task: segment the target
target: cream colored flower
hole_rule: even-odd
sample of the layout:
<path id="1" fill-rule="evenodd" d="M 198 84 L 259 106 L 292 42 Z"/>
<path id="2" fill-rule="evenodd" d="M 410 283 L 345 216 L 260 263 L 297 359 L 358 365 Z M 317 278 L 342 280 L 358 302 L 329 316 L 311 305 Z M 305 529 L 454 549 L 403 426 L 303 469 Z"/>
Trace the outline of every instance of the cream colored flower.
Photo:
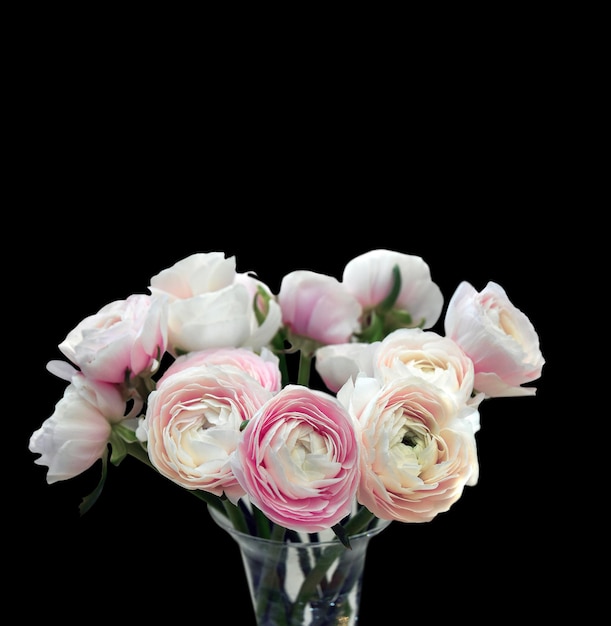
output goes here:
<path id="1" fill-rule="evenodd" d="M 360 376 L 354 382 L 348 381 L 338 394 L 338 399 L 346 406 L 358 425 L 361 446 L 360 467 L 361 476 L 357 496 L 358 501 L 381 519 L 409 522 L 428 522 L 440 513 L 448 510 L 461 496 L 465 486 L 477 484 L 479 469 L 473 423 L 480 421 L 472 416 L 478 409 L 457 402 L 455 396 L 418 376 L 395 378 L 384 383 L 372 378 Z"/>

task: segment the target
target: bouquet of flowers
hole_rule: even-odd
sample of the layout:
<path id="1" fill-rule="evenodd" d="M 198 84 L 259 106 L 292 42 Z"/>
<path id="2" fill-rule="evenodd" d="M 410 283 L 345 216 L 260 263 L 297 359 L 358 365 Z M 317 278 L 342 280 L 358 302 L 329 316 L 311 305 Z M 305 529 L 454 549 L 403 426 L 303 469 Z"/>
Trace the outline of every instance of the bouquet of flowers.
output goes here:
<path id="1" fill-rule="evenodd" d="M 276 294 L 253 272 L 236 272 L 236 259 L 221 252 L 194 253 L 152 277 L 147 292 L 109 303 L 79 323 L 58 347 L 68 361 L 50 361 L 47 369 L 68 383 L 51 416 L 31 436 L 29 445 L 49 484 L 70 479 L 100 464 L 99 485 L 80 503 L 83 514 L 94 504 L 104 485 L 109 463 L 118 466 L 129 454 L 205 502 L 217 523 L 240 536 L 300 546 L 325 539 L 332 548 L 307 564 L 301 554 L 302 579 L 295 593 L 288 590 L 286 561 L 277 555 L 248 572 L 257 624 L 303 624 L 305 613 L 317 605 L 318 624 L 337 623 L 330 618 L 354 616 L 359 607 L 342 605 L 339 592 L 354 589 L 356 577 L 337 574 L 337 560 L 351 552 L 355 538 L 384 528 L 389 522 L 426 523 L 458 501 L 465 487 L 477 484 L 479 471 L 476 438 L 480 426 L 479 405 L 489 398 L 533 395 L 544 364 L 537 333 L 527 316 L 512 304 L 502 287 L 490 281 L 479 293 L 469 282 L 460 283 L 446 306 L 443 335 L 431 330 L 440 319 L 445 300 L 422 257 L 379 248 L 350 259 L 339 278 L 306 270 L 286 273 Z"/>

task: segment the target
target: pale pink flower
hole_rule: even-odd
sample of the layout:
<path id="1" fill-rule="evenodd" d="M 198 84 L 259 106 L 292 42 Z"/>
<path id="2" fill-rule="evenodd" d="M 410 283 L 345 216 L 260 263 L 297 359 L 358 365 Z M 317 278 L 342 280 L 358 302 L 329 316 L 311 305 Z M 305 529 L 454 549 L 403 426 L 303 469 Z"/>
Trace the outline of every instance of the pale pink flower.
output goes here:
<path id="1" fill-rule="evenodd" d="M 401 287 L 393 309 L 408 312 L 412 319 L 412 325 L 430 329 L 439 319 L 443 305 L 443 296 L 437 284 L 432 281 L 429 266 L 421 257 L 384 249 L 375 249 L 355 257 L 345 265 L 341 282 L 350 293 L 357 298 L 365 312 L 375 309 L 389 294 L 393 286 L 393 267 L 398 266 L 401 279 Z"/>
<path id="2" fill-rule="evenodd" d="M 235 474 L 251 501 L 272 521 L 287 528 L 299 531 L 316 532 L 327 529 L 340 522 L 351 510 L 358 482 L 358 446 L 354 426 L 345 409 L 329 394 L 298 385 L 287 385 L 255 414 L 245 429 L 231 462 Z"/>
<path id="3" fill-rule="evenodd" d="M 374 374 L 383 381 L 405 376 L 419 376 L 456 396 L 459 403 L 470 403 L 474 387 L 474 364 L 455 341 L 431 331 L 415 328 L 397 329 L 389 334 L 377 345 L 374 356 Z"/>
<path id="4" fill-rule="evenodd" d="M 29 442 L 29 451 L 42 455 L 33 462 L 39 465 L 49 466 L 46 479 L 49 484 L 75 477 L 88 469 L 106 454 L 113 424 L 121 423 L 132 416 L 125 416 L 126 404 L 118 386 L 104 382 L 89 380 L 79 373 L 75 373 L 63 396 L 56 405 L 53 414 L 43 422 L 42 426 L 31 435 Z"/>
<path id="5" fill-rule="evenodd" d="M 475 435 L 472 424 L 480 422 L 471 416 L 478 411 L 476 407 L 458 404 L 455 397 L 419 376 L 395 378 L 385 383 L 373 378 L 358 376 L 355 381 L 349 380 L 338 394 L 338 398 L 347 408 L 357 424 L 361 441 L 360 478 L 357 500 L 379 518 L 404 522 L 427 522 L 446 510 L 461 497 L 465 485 L 476 485 L 479 471 Z"/>
<path id="6" fill-rule="evenodd" d="M 162 298 L 155 298 L 146 294 L 133 294 L 126 299 L 112 302 L 106 305 L 95 314 L 85 318 L 71 331 L 59 346 L 60 351 L 89 378 L 112 383 L 121 383 L 136 376 L 153 372 L 159 367 L 159 360 L 166 349 L 167 335 L 167 301 Z"/>
<path id="7" fill-rule="evenodd" d="M 240 427 L 244 420 L 249 420 L 260 407 L 271 397 L 272 393 L 246 372 L 232 365 L 202 365 L 179 370 L 164 379 L 149 396 L 146 414 L 137 431 L 138 438 L 147 443 L 147 450 L 151 462 L 161 474 L 188 490 L 200 489 L 221 497 L 224 493 L 234 504 L 244 493 L 232 472 L 229 460 L 241 437 Z"/>
<path id="8" fill-rule="evenodd" d="M 165 294 L 170 300 L 168 316 L 168 351 L 175 356 L 183 353 L 211 348 L 248 346 L 257 349 L 269 343 L 281 325 L 280 311 L 267 287 L 255 278 L 236 273 L 235 257 L 225 258 L 224 253 L 211 252 L 192 254 L 151 278 L 149 289 L 153 295 Z M 270 297 L 265 320 L 260 325 L 253 307 L 256 291 L 260 286 Z"/>
<path id="9" fill-rule="evenodd" d="M 445 318 L 445 333 L 458 344 L 474 363 L 475 379 L 474 388 L 488 397 L 501 397 L 535 395 L 537 388 L 520 386 L 540 378 L 545 361 L 541 353 L 537 332 L 528 317 L 511 303 L 504 289 L 494 282 L 489 282 L 479 294 L 472 285 L 463 280 L 459 285 L 449 302 Z"/>
<path id="10" fill-rule="evenodd" d="M 307 270 L 298 270 L 285 275 L 282 279 L 277 299 L 282 311 L 282 320 L 289 334 L 289 340 L 298 347 L 305 348 L 307 352 L 314 352 L 307 349 L 308 339 L 316 348 L 320 345 L 349 342 L 354 334 L 360 330 L 359 319 L 362 311 L 358 301 L 344 287 L 338 280 L 333 277 Z"/>
<path id="11" fill-rule="evenodd" d="M 188 353 L 177 358 L 157 381 L 159 386 L 165 379 L 187 368 L 205 365 L 232 365 L 242 370 L 254 378 L 265 388 L 273 392 L 279 391 L 282 384 L 278 356 L 264 347 L 259 355 L 249 348 L 210 348 L 210 349 Z"/>

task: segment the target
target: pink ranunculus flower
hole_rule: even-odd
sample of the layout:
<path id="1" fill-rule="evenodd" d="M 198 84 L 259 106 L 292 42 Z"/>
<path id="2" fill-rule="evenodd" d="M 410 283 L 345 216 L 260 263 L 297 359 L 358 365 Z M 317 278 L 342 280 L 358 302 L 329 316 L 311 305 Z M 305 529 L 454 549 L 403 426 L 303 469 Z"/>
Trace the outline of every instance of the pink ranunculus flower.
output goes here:
<path id="1" fill-rule="evenodd" d="M 132 414 L 125 416 L 126 404 L 119 386 L 99 381 L 90 380 L 80 373 L 75 373 L 63 396 L 56 405 L 53 414 L 43 422 L 42 426 L 31 435 L 29 442 L 29 451 L 42 455 L 33 462 L 48 467 L 46 480 L 50 484 L 75 477 L 88 469 L 106 454 L 113 424 L 132 419 Z"/>
<path id="2" fill-rule="evenodd" d="M 338 398 L 357 422 L 361 441 L 360 478 L 357 499 L 379 518 L 404 522 L 428 522 L 440 513 L 447 511 L 460 497 L 466 485 L 472 486 L 477 483 L 479 471 L 475 435 L 472 425 L 480 421 L 469 416 L 477 411 L 477 407 L 457 404 L 456 397 L 419 376 L 411 376 L 396 378 L 383 383 L 373 378 L 359 376 L 355 381 L 349 380 L 338 393 Z"/>
<path id="3" fill-rule="evenodd" d="M 494 282 L 489 282 L 479 294 L 472 285 L 463 280 L 459 285 L 449 302 L 445 318 L 445 334 L 458 344 L 474 363 L 475 379 L 474 388 L 488 397 L 502 397 L 535 395 L 537 388 L 520 386 L 540 378 L 545 361 L 541 352 L 537 333 L 528 317 L 511 303 L 504 289 Z"/>
<path id="4" fill-rule="evenodd" d="M 273 522 L 290 529 L 307 532 L 319 532 L 334 526 L 350 513 L 355 496 L 359 478 L 358 463 L 359 449 L 354 426 L 346 410 L 330 394 L 299 385 L 287 385 L 257 412 L 246 427 L 231 462 L 235 474 L 252 504 L 256 506 Z"/>
<path id="5" fill-rule="evenodd" d="M 162 384 L 165 379 L 184 369 L 205 365 L 232 365 L 242 370 L 252 376 L 266 389 L 274 393 L 280 390 L 282 383 L 278 356 L 266 348 L 262 348 L 261 353 L 257 354 L 251 348 L 210 348 L 210 349 L 193 352 L 180 356 L 174 361 L 157 381 L 157 385 Z"/>
<path id="6" fill-rule="evenodd" d="M 170 300 L 168 316 L 168 351 L 174 356 L 188 352 L 210 348 L 247 346 L 258 349 L 269 343 L 281 325 L 280 312 L 268 289 L 261 281 L 236 273 L 235 257 L 225 257 L 223 252 L 194 253 L 151 278 L 149 289 L 153 295 L 165 294 Z M 253 306 L 257 286 L 263 288 L 270 296 L 267 318 L 259 325 Z"/>
<path id="7" fill-rule="evenodd" d="M 333 277 L 308 270 L 298 270 L 285 275 L 282 279 L 277 299 L 282 311 L 282 320 L 288 332 L 289 341 L 295 346 L 311 354 L 321 345 L 349 342 L 360 327 L 359 321 L 362 311 L 357 299 L 349 293 L 339 281 Z"/>
<path id="8" fill-rule="evenodd" d="M 85 318 L 71 331 L 59 346 L 60 351 L 89 378 L 111 383 L 123 383 L 126 379 L 156 371 L 159 366 L 161 355 L 166 351 L 167 335 L 167 301 L 163 298 L 154 298 L 147 294 L 133 294 L 126 299 L 112 302 L 106 305 L 95 314 Z"/>
<path id="9" fill-rule="evenodd" d="M 430 329 L 439 319 L 443 305 L 443 295 L 438 285 L 432 281 L 429 265 L 419 256 L 383 249 L 375 249 L 360 255 L 348 262 L 343 270 L 342 283 L 346 289 L 358 299 L 365 313 L 377 307 L 389 294 L 393 286 L 393 267 L 398 266 L 401 278 L 401 289 L 392 309 L 409 313 L 412 319 L 412 325 Z"/>
<path id="10" fill-rule="evenodd" d="M 150 394 L 146 413 L 136 432 L 139 439 L 146 442 L 149 459 L 155 468 L 163 475 L 184 488 L 191 490 L 199 489 L 220 496 L 224 494 L 234 503 L 244 494 L 231 469 L 229 459 L 242 436 L 240 429 L 242 422 L 249 419 L 273 394 L 248 373 L 233 365 L 203 365 L 177 370 L 173 375 L 165 377 Z"/>

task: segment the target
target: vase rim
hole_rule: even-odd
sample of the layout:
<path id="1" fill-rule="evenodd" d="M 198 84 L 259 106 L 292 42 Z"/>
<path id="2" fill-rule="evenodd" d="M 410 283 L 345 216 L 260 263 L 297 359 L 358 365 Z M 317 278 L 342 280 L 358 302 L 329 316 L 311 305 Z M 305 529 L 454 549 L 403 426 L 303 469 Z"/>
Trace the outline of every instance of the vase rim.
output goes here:
<path id="1" fill-rule="evenodd" d="M 234 528 L 228 517 L 211 506 L 207 507 L 213 520 L 220 526 L 229 533 L 238 537 L 267 544 L 273 544 L 284 543 L 288 546 L 293 547 L 298 547 L 309 546 L 313 542 L 303 541 L 279 542 L 272 539 L 269 539 L 245 533 Z M 385 520 L 377 517 L 377 525 L 374 527 L 350 536 L 351 541 L 366 537 L 372 537 L 378 534 L 391 524 L 391 520 Z M 318 546 L 335 545 L 339 543 L 339 539 L 336 537 L 315 542 Z"/>

